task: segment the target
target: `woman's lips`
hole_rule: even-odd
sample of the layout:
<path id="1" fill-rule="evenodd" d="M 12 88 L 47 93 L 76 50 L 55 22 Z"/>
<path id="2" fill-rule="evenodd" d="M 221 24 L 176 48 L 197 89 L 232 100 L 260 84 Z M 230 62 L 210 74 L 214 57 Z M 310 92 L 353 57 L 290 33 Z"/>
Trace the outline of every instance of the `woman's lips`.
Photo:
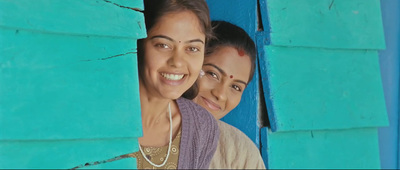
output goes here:
<path id="1" fill-rule="evenodd" d="M 203 97 L 200 98 L 202 98 L 204 103 L 212 110 L 218 111 L 221 110 L 221 107 L 215 103 L 210 100 L 207 99 Z"/>

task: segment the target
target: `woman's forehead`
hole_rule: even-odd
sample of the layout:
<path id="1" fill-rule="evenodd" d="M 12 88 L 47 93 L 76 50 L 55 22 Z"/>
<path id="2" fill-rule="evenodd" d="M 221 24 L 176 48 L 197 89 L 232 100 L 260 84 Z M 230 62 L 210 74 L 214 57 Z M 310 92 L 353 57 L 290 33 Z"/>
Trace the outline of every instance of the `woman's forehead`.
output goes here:
<path id="1" fill-rule="evenodd" d="M 246 81 L 247 82 L 250 75 L 251 65 L 250 57 L 248 55 L 244 54 L 245 55 L 240 55 L 238 50 L 232 47 L 224 47 L 216 49 L 213 53 L 212 53 L 207 56 L 204 60 L 204 64 L 212 64 L 218 67 L 225 72 L 228 76 L 232 75 L 234 79 L 235 78 L 242 79 Z"/>

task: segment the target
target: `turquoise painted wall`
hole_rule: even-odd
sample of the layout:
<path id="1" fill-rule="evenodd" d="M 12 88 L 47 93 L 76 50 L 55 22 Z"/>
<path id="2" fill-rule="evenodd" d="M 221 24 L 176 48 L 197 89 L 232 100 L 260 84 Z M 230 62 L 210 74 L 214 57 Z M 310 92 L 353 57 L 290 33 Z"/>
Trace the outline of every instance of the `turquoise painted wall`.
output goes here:
<path id="1" fill-rule="evenodd" d="M 381 17 L 380 4 L 379 0 L 299 0 L 295 1 L 287 0 L 267 0 L 262 2 L 266 7 L 266 13 L 263 17 L 269 24 L 268 37 L 270 42 L 264 46 L 265 57 L 260 59 L 260 69 L 269 117 L 271 121 L 271 129 L 266 128 L 261 131 L 263 157 L 269 168 L 380 168 L 379 145 L 377 127 L 389 126 L 381 79 L 378 50 L 385 48 L 385 44 Z"/>
<path id="2" fill-rule="evenodd" d="M 239 106 L 223 119 L 246 133 L 260 149 L 268 168 L 399 168 L 398 145 L 398 93 L 393 77 L 398 79 L 398 40 L 398 21 L 392 12 L 400 7 L 386 1 L 369 0 L 207 0 L 212 19 L 229 21 L 245 29 L 256 42 L 258 49 L 258 67 L 253 81 L 249 85 Z M 136 55 L 136 40 L 146 36 L 142 13 L 142 1 L 109 0 L 101 1 L 50 0 L 0 0 L 0 43 L 0 67 L 0 168 L 70 168 L 87 163 L 104 160 L 123 154 L 137 151 L 137 138 L 141 136 L 141 126 Z M 95 169 L 136 168 L 135 159 L 125 159 L 89 167 Z M 385 46 L 384 32 L 386 37 L 386 51 Z"/>
<path id="3" fill-rule="evenodd" d="M 133 152 L 138 150 L 137 138 L 142 136 L 141 125 L 136 52 L 136 40 L 146 36 L 146 31 L 144 27 L 144 17 L 137 9 L 143 9 L 142 1 L 112 1 L 38 0 L 0 0 L 0 96 L 0 168 L 40 168 L 63 169 L 72 168 L 79 165 L 112 158 L 119 155 Z M 119 166 L 115 163 L 101 166 L 124 168 L 136 168 L 134 159 L 120 161 Z"/>

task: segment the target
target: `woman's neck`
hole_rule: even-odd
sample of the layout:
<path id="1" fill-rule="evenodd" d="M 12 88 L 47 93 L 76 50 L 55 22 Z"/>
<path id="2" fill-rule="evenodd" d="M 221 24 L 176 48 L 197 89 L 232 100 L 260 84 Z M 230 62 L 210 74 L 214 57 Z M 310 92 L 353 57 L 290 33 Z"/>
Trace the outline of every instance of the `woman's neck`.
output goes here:
<path id="1" fill-rule="evenodd" d="M 143 128 L 150 127 L 156 124 L 161 120 L 170 118 L 168 116 L 168 105 L 170 102 L 171 106 L 173 105 L 172 100 L 173 99 L 167 99 L 156 96 L 153 96 L 147 92 L 148 91 L 142 87 L 144 86 L 140 86 L 140 100 L 141 104 L 142 120 Z"/>

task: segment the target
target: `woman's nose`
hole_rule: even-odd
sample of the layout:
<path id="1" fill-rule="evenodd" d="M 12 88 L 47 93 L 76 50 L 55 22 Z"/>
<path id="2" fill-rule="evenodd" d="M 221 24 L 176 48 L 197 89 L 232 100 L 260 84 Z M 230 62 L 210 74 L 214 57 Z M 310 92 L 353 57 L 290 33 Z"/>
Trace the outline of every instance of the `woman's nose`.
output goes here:
<path id="1" fill-rule="evenodd" d="M 212 93 L 216 98 L 217 100 L 222 101 L 226 101 L 227 99 L 226 90 L 222 82 L 216 86 L 215 87 L 212 91 Z"/>
<path id="2" fill-rule="evenodd" d="M 170 66 L 178 68 L 183 66 L 184 62 L 184 53 L 181 51 L 177 49 L 174 49 L 174 50 L 171 56 L 168 61 L 168 63 Z"/>

